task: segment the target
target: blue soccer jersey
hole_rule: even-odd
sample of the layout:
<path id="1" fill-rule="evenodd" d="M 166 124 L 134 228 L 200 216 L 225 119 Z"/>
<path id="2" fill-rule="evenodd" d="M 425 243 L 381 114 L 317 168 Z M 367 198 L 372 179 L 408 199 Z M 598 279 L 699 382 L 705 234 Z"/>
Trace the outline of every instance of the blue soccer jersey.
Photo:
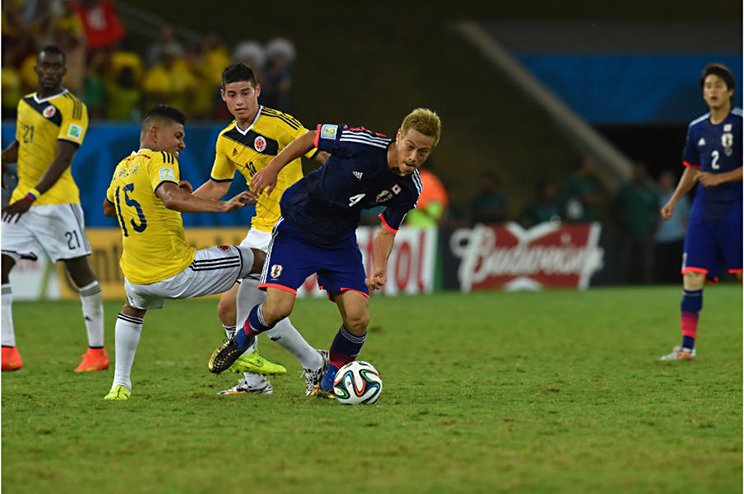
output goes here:
<path id="1" fill-rule="evenodd" d="M 296 183 L 285 192 L 280 203 L 283 217 L 297 235 L 316 245 L 330 245 L 348 241 L 356 242 L 355 233 L 363 209 L 384 205 L 381 217 L 387 228 L 395 231 L 399 228 L 407 212 L 415 206 L 421 191 L 421 181 L 418 171 L 402 176 L 389 168 L 387 156 L 393 139 L 361 128 L 353 128 L 332 124 L 318 125 L 315 147 L 331 155 L 325 164 Z"/>
<path id="2" fill-rule="evenodd" d="M 710 114 L 706 114 L 690 123 L 683 155 L 683 162 L 685 166 L 692 167 L 705 172 L 716 173 L 722 173 L 731 171 L 742 166 L 742 111 L 735 107 L 721 123 L 713 124 L 710 120 Z M 739 181 L 726 183 L 715 187 L 705 187 L 701 184 L 697 185 L 695 201 L 698 207 L 714 207 L 720 205 L 736 203 L 742 204 L 742 185 Z"/>

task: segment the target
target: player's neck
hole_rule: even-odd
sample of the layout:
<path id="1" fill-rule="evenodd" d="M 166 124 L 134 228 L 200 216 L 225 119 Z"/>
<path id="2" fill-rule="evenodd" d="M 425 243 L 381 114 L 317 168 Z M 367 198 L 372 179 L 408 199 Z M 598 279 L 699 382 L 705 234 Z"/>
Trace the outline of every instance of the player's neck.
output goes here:
<path id="1" fill-rule="evenodd" d="M 723 121 L 728 115 L 731 111 L 731 105 L 730 103 L 717 108 L 710 108 L 710 122 L 713 124 L 717 124 Z"/>
<path id="2" fill-rule="evenodd" d="M 242 131 L 244 131 L 248 129 L 255 119 L 258 112 L 258 110 L 253 113 L 248 117 L 243 119 L 239 118 L 236 118 L 236 124 L 238 128 Z"/>
<path id="3" fill-rule="evenodd" d="M 389 146 L 387 154 L 387 161 L 388 167 L 391 171 L 395 173 L 399 173 L 398 160 L 398 155 L 396 146 L 394 144 Z"/>
<path id="4" fill-rule="evenodd" d="M 36 94 L 39 99 L 44 99 L 51 96 L 58 94 L 64 91 L 64 86 L 60 85 L 52 89 L 46 89 L 42 87 L 37 88 Z"/>

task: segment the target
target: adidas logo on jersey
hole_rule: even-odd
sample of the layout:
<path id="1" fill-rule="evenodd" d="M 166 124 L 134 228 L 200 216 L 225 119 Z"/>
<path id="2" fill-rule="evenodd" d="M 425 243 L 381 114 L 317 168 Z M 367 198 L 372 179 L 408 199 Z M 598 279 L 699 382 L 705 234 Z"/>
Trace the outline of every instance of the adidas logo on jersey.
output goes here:
<path id="1" fill-rule="evenodd" d="M 232 156 L 234 156 L 238 154 L 238 152 L 237 148 L 234 148 L 232 152 Z"/>
<path id="2" fill-rule="evenodd" d="M 700 139 L 697 144 L 700 148 L 700 146 L 704 146 L 706 144 L 706 140 L 705 142 L 704 138 L 700 138 Z"/>
<path id="3" fill-rule="evenodd" d="M 354 176 L 358 179 L 361 180 L 363 175 L 363 172 L 357 171 L 353 171 Z"/>

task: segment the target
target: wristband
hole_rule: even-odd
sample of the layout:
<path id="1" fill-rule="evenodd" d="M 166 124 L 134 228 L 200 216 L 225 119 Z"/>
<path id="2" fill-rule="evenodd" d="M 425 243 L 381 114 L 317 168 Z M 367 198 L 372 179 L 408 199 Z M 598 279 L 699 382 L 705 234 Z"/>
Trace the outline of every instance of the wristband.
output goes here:
<path id="1" fill-rule="evenodd" d="M 25 197 L 29 199 L 32 203 L 36 201 L 41 194 L 36 188 L 31 188 L 27 193 Z"/>

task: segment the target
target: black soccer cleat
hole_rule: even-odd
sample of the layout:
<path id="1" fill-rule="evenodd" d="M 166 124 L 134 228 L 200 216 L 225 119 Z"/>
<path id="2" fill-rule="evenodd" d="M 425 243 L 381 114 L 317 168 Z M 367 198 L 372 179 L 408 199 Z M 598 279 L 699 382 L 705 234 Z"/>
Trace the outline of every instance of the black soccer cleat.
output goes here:
<path id="1" fill-rule="evenodd" d="M 235 336 L 222 344 L 218 349 L 214 351 L 209 360 L 208 365 L 209 371 L 213 373 L 218 374 L 228 369 L 244 352 L 246 348 L 239 348 L 235 340 Z"/>

